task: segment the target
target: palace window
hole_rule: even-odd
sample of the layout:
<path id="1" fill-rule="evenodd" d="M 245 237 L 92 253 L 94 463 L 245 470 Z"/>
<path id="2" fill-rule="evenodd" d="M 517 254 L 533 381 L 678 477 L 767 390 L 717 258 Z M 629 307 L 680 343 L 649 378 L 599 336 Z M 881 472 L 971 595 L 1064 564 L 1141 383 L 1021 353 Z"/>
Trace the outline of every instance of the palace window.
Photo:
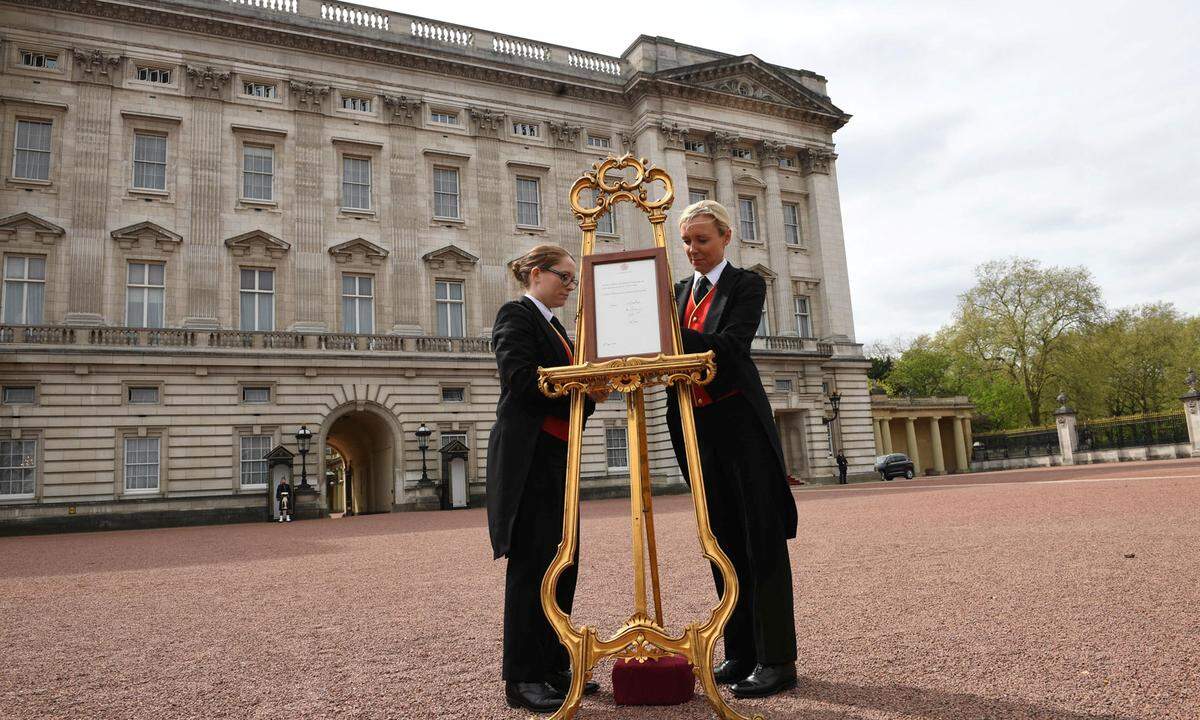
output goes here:
<path id="1" fill-rule="evenodd" d="M 36 403 L 36 387 L 33 385 L 5 385 L 3 388 L 2 400 L 4 405 L 32 405 Z"/>
<path id="2" fill-rule="evenodd" d="M 41 256 L 25 256 L 9 255 L 4 258 L 4 274 L 3 319 L 5 324 L 35 325 L 43 322 L 45 287 L 45 258 Z"/>
<path id="3" fill-rule="evenodd" d="M 134 134 L 133 188 L 137 189 L 161 191 L 166 191 L 167 141 L 166 136 L 139 132 Z"/>
<path id="4" fill-rule="evenodd" d="M 454 112 L 438 110 L 432 110 L 430 116 L 430 122 L 437 124 L 441 124 L 455 126 L 459 125 L 459 117 L 458 113 Z"/>
<path id="5" fill-rule="evenodd" d="M 529 122 L 515 122 L 512 124 L 513 134 L 525 137 L 540 137 L 540 124 Z"/>
<path id="6" fill-rule="evenodd" d="M 753 198 L 743 197 L 738 200 L 739 234 L 742 240 L 751 241 L 757 241 L 756 204 Z"/>
<path id="7" fill-rule="evenodd" d="M 265 488 L 268 484 L 268 464 L 264 457 L 271 451 L 272 435 L 246 435 L 240 437 L 240 484 L 242 488 Z"/>
<path id="8" fill-rule="evenodd" d="M 345 274 L 342 277 L 342 292 L 343 332 L 349 333 L 368 334 L 373 333 L 373 276 Z"/>
<path id="9" fill-rule="evenodd" d="M 809 296 L 795 296 L 794 300 L 797 331 L 800 337 L 805 338 L 809 338 L 813 337 Z"/>
<path id="10" fill-rule="evenodd" d="M 128 386 L 126 393 L 126 402 L 130 404 L 158 404 L 160 395 L 159 387 L 155 386 Z"/>
<path id="11" fill-rule="evenodd" d="M 134 493 L 141 492 L 154 492 L 159 489 L 160 477 L 160 437 L 126 437 L 124 441 L 124 487 L 126 492 Z"/>
<path id="12" fill-rule="evenodd" d="M 689 204 L 693 204 L 709 199 L 709 194 L 707 190 L 699 189 L 689 189 Z"/>
<path id="13" fill-rule="evenodd" d="M 272 99 L 278 99 L 277 85 L 271 83 L 257 82 L 250 81 L 243 83 L 243 94 L 248 96 Z"/>
<path id="14" fill-rule="evenodd" d="M 800 245 L 801 243 L 799 214 L 797 205 L 793 203 L 783 203 L 784 229 L 785 242 L 789 245 Z"/>
<path id="15" fill-rule="evenodd" d="M 343 109 L 368 113 L 372 111 L 372 101 L 368 98 L 356 96 L 342 95 L 342 105 Z"/>
<path id="16" fill-rule="evenodd" d="M 779 158 L 779 166 L 782 168 L 796 168 L 796 160 L 794 156 L 788 155 L 781 155 Z"/>
<path id="17" fill-rule="evenodd" d="M 165 265 L 160 263 L 130 262 L 128 266 L 127 282 L 126 325 L 133 327 L 158 328 L 164 327 L 165 281 Z"/>
<path id="18" fill-rule="evenodd" d="M 15 134 L 13 168 L 13 177 L 17 179 L 46 181 L 50 180 L 52 122 L 47 120 L 17 120 Z"/>
<path id="19" fill-rule="evenodd" d="M 266 404 L 271 402 L 271 386 L 260 386 L 246 385 L 241 387 L 241 402 L 248 404 Z"/>
<path id="20" fill-rule="evenodd" d="M 611 147 L 611 142 L 610 138 L 601 136 L 594 136 L 589 134 L 587 137 L 587 145 L 591 147 L 606 149 Z"/>
<path id="21" fill-rule="evenodd" d="M 243 149 L 243 199 L 267 202 L 273 201 L 273 182 L 274 148 L 265 146 L 245 145 Z"/>
<path id="22" fill-rule="evenodd" d="M 607 427 L 605 433 L 606 466 L 610 470 L 622 470 L 628 468 L 627 436 L 625 427 Z"/>
<path id="23" fill-rule="evenodd" d="M 342 207 L 355 210 L 371 210 L 371 158 L 343 156 L 343 174 Z"/>
<path id="24" fill-rule="evenodd" d="M 540 203 L 539 180 L 535 178 L 518 177 L 516 181 L 517 195 L 517 225 L 540 227 Z"/>
<path id="25" fill-rule="evenodd" d="M 685 139 L 684 144 L 685 151 L 703 154 L 707 154 L 707 148 L 705 142 L 698 140 Z"/>
<path id="26" fill-rule="evenodd" d="M 748 160 L 753 160 L 753 153 L 751 149 L 738 146 L 734 146 L 731 150 L 731 156 L 737 159 Z"/>
<path id="27" fill-rule="evenodd" d="M 616 235 L 614 207 L 610 206 L 608 211 L 597 217 L 597 225 L 596 232 L 601 234 Z M 592 202 L 593 208 L 597 204 L 600 191 L 593 189 Z"/>
<path id="28" fill-rule="evenodd" d="M 274 331 L 274 296 L 273 269 L 241 268 L 240 273 L 240 329 L 251 331 Z"/>
<path id="29" fill-rule="evenodd" d="M 440 218 L 460 219 L 459 201 L 460 197 L 459 184 L 459 174 L 458 169 L 434 167 L 434 216 Z"/>
<path id="30" fill-rule="evenodd" d="M 34 495 L 37 469 L 37 440 L 2 440 L 0 444 L 0 496 L 9 499 Z"/>
<path id="31" fill-rule="evenodd" d="M 449 402 L 458 403 L 465 402 L 465 387 L 443 387 L 441 390 L 442 402 Z"/>
<path id="32" fill-rule="evenodd" d="M 775 393 L 790 393 L 793 387 L 792 380 L 788 379 L 777 378 L 774 382 Z"/>
<path id="33" fill-rule="evenodd" d="M 444 281 L 436 281 L 435 286 L 435 301 L 437 317 L 437 335 L 444 337 L 465 337 L 465 314 L 464 287 L 462 282 Z"/>
<path id="34" fill-rule="evenodd" d="M 171 81 L 172 72 L 167 69 L 145 66 L 138 66 L 136 70 L 136 77 L 140 81 L 158 84 L 165 84 L 169 85 Z"/>
<path id="35" fill-rule="evenodd" d="M 27 50 L 20 50 L 20 62 L 21 66 L 46 69 L 56 69 L 58 66 L 58 57 L 56 54 Z"/>

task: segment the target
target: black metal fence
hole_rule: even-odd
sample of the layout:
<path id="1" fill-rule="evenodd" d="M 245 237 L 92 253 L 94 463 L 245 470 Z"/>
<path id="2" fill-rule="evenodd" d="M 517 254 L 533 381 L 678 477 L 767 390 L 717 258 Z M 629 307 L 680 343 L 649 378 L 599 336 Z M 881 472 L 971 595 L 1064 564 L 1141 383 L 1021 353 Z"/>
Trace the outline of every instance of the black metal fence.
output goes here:
<path id="1" fill-rule="evenodd" d="M 1000 433 L 977 434 L 973 437 L 972 460 L 976 462 L 988 460 L 1015 458 L 1023 458 L 1053 455 L 1059 452 L 1058 430 L 1052 428 Z"/>
<path id="2" fill-rule="evenodd" d="M 1077 426 L 1078 447 L 1081 451 L 1138 447 L 1153 445 L 1183 443 L 1188 442 L 1186 419 L 1183 413 L 1173 413 L 1123 418 L 1114 418 L 1083 423 Z"/>

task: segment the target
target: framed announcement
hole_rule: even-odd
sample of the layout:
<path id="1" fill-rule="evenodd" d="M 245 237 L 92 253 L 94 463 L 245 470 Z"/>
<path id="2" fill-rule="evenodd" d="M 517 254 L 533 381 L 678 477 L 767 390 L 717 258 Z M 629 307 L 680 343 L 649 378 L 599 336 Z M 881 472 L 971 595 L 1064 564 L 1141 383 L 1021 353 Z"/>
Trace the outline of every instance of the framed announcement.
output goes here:
<path id="1" fill-rule="evenodd" d="M 655 356 L 661 353 L 671 355 L 673 334 L 670 286 L 665 248 L 650 248 L 640 250 L 584 256 L 582 276 L 586 328 L 590 341 L 584 349 L 585 360 L 591 362 L 634 356 Z"/>

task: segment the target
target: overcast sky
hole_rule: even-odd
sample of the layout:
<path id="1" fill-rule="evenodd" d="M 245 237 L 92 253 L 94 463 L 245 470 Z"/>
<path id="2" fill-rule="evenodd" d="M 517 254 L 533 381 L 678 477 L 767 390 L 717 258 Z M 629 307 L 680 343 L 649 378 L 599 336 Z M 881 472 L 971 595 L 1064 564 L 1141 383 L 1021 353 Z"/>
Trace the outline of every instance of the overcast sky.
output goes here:
<path id="1" fill-rule="evenodd" d="M 1166 300 L 1190 314 L 1200 313 L 1200 2 L 1015 0 L 914 2 L 829 1 L 570 3 L 548 1 L 425 3 L 364 0 L 367 4 L 617 56 L 640 34 L 657 35 L 733 54 L 753 53 L 767 62 L 814 71 L 828 77 L 830 98 L 854 118 L 834 136 L 857 335 L 865 343 L 933 331 L 950 320 L 958 294 L 971 286 L 976 264 L 1016 253 L 1056 265 L 1084 265 L 1095 275 L 1111 307 Z"/>

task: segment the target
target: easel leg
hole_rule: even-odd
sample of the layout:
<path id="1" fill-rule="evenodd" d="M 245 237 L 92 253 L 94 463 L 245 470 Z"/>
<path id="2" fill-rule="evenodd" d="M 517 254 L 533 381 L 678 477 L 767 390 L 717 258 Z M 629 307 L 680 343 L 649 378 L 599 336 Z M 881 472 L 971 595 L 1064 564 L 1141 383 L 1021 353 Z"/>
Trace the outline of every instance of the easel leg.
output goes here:
<path id="1" fill-rule="evenodd" d="M 661 628 L 664 624 L 661 596 L 660 578 L 657 555 L 656 536 L 654 522 L 652 492 L 648 462 L 647 440 L 644 420 L 645 412 L 643 389 L 639 388 L 635 391 L 633 400 L 634 410 L 643 421 L 639 426 L 639 431 L 634 441 L 637 447 L 638 465 L 641 476 L 642 506 L 649 559 L 649 564 L 656 623 Z"/>

